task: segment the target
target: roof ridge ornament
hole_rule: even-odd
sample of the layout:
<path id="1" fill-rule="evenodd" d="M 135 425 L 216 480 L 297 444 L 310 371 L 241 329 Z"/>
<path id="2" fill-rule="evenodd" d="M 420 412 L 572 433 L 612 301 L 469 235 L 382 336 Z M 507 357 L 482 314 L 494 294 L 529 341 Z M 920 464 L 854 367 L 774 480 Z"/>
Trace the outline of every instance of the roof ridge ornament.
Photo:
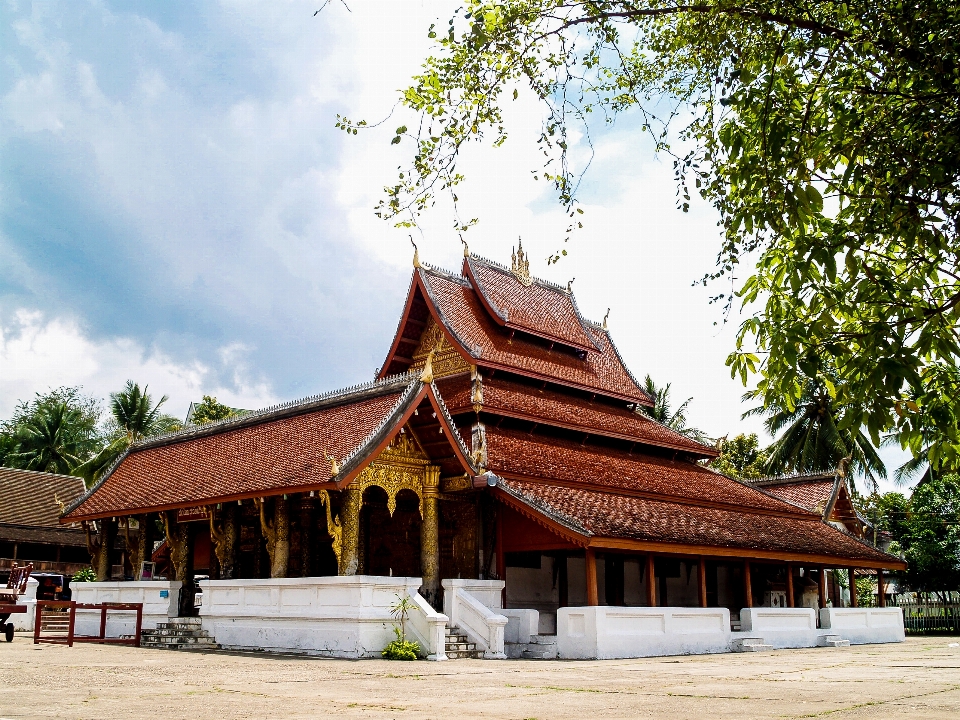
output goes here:
<path id="1" fill-rule="evenodd" d="M 518 238 L 519 242 L 518 247 L 512 252 L 512 273 L 521 284 L 528 288 L 532 284 L 532 280 L 529 270 L 529 261 L 527 256 L 522 247 L 522 239 Z"/>
<path id="2" fill-rule="evenodd" d="M 420 269 L 422 266 L 420 262 L 418 248 L 411 235 L 409 237 L 414 249 L 413 263 L 414 269 Z"/>
<path id="3" fill-rule="evenodd" d="M 573 293 L 572 292 L 572 285 L 576 278 L 574 277 L 569 280 L 567 284 L 566 289 L 565 291 L 569 294 Z"/>
<path id="4" fill-rule="evenodd" d="M 608 307 L 607 311 L 603 319 L 602 324 L 602 328 L 605 330 L 609 329 L 608 328 L 608 320 L 610 313 L 611 308 Z"/>
<path id="5" fill-rule="evenodd" d="M 436 351 L 436 347 L 427 354 L 422 373 L 421 372 L 420 381 L 425 384 L 430 384 L 434 381 L 433 361 L 433 357 Z"/>
<path id="6" fill-rule="evenodd" d="M 459 236 L 460 241 L 463 245 L 463 254 L 465 258 L 470 258 L 470 252 L 467 243 L 461 233 Z"/>
<path id="7" fill-rule="evenodd" d="M 338 475 L 340 472 L 340 467 L 338 462 L 336 458 L 324 450 L 324 454 L 331 464 L 331 477 Z"/>

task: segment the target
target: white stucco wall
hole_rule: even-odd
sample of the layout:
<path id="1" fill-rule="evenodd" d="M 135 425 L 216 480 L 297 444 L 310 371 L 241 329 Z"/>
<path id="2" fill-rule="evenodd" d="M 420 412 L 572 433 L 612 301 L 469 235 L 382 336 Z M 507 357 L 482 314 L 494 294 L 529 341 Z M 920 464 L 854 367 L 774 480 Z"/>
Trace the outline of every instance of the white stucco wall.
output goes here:
<path id="1" fill-rule="evenodd" d="M 742 609 L 740 614 L 741 628 L 739 635 L 749 637 L 762 637 L 765 643 L 778 649 L 785 648 L 816 647 L 818 636 L 829 633 L 818 630 L 816 612 L 809 608 L 789 608 L 756 607 Z"/>
<path id="2" fill-rule="evenodd" d="M 566 607 L 558 610 L 558 631 L 557 636 L 559 657 L 566 659 L 606 659 L 728 652 L 731 638 L 729 611 L 725 608 L 641 607 L 597 607 Z"/>
<path id="3" fill-rule="evenodd" d="M 820 610 L 821 630 L 838 635 L 854 644 L 901 642 L 905 639 L 902 610 L 898 607 L 876 608 L 836 608 L 828 607 Z"/>
<path id="4" fill-rule="evenodd" d="M 15 631 L 33 631 L 36 605 L 36 596 L 39 585 L 39 581 L 32 577 L 28 579 L 26 589 L 23 595 L 18 599 L 17 604 L 26 605 L 26 612 L 13 614 L 10 617 L 7 622 L 14 624 Z"/>
<path id="5" fill-rule="evenodd" d="M 202 626 L 222 645 L 228 648 L 302 652 L 330 657 L 351 658 L 378 657 L 385 646 L 394 639 L 394 620 L 389 609 L 400 597 L 415 595 L 422 582 L 421 578 L 369 576 L 332 577 L 200 581 L 204 599 L 200 611 Z M 407 624 L 408 640 L 417 640 L 426 651 L 437 640 L 420 636 L 416 630 L 417 622 Z M 434 612 L 431 622 L 444 626 L 446 617 Z"/>
<path id="6" fill-rule="evenodd" d="M 181 583 L 177 581 L 114 581 L 106 582 L 75 583 L 71 585 L 72 599 L 79 603 L 143 603 L 142 629 L 155 629 L 158 623 L 165 623 L 178 616 L 178 599 Z M 107 618 L 106 637 L 115 637 L 134 634 L 136 617 L 134 612 L 109 611 Z M 100 611 L 78 609 L 75 628 L 76 635 L 99 635 Z"/>

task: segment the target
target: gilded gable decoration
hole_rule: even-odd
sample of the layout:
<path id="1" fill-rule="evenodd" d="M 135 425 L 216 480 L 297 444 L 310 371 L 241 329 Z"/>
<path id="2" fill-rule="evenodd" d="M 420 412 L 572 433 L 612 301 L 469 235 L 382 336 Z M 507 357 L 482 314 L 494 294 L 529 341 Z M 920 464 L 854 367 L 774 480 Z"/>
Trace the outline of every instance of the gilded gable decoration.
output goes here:
<path id="1" fill-rule="evenodd" d="M 410 367 L 411 371 L 423 371 L 431 354 L 432 378 L 438 378 L 470 371 L 471 366 L 447 340 L 441 328 L 431 316 L 421 336 L 419 344 L 413 355 L 414 362 Z"/>
<path id="2" fill-rule="evenodd" d="M 518 245 L 517 249 L 512 252 L 512 273 L 521 284 L 528 287 L 533 283 L 529 271 L 529 260 L 522 248 L 522 239 Z"/>
<path id="3" fill-rule="evenodd" d="M 427 481 L 427 477 L 432 468 L 430 459 L 422 449 L 408 428 L 404 428 L 369 466 L 362 471 L 354 481 L 362 500 L 363 492 L 369 487 L 374 486 L 379 487 L 387 493 L 388 499 L 387 507 L 391 517 L 396 509 L 396 497 L 400 491 L 406 489 L 416 493 L 419 499 L 419 511 L 423 518 L 424 485 Z"/>

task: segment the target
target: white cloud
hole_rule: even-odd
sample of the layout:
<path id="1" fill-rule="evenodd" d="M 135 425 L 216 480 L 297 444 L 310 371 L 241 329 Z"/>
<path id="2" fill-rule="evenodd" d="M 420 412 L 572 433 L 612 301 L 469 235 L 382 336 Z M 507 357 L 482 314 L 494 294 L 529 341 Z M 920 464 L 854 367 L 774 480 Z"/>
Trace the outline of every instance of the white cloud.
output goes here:
<path id="1" fill-rule="evenodd" d="M 231 406 L 253 409 L 274 404 L 277 400 L 268 383 L 246 365 L 246 347 L 236 344 L 220 349 L 222 364 L 234 381 L 228 385 L 211 383 L 211 367 L 199 362 L 180 364 L 156 349 L 148 349 L 127 338 L 113 338 L 101 341 L 90 340 L 76 322 L 62 318 L 45 318 L 40 312 L 21 310 L 14 314 L 10 321 L 0 328 L 0 417 L 8 417 L 18 400 L 29 400 L 35 393 L 61 386 L 82 386 L 87 394 L 104 399 L 113 391 L 120 389 L 128 378 L 150 386 L 153 396 L 169 395 L 166 412 L 182 417 L 191 401 L 197 401 L 206 393 Z"/>

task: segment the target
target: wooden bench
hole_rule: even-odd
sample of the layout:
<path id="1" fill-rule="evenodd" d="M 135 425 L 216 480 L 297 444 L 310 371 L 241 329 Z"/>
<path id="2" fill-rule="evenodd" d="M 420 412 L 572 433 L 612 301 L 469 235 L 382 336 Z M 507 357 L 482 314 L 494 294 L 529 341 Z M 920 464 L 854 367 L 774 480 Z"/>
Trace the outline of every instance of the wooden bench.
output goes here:
<path id="1" fill-rule="evenodd" d="M 34 630 L 34 643 L 66 644 L 71 647 L 76 642 L 92 642 L 104 644 L 112 644 L 140 646 L 142 626 L 143 603 L 79 603 L 72 601 L 38 601 Z M 111 612 L 136 612 L 135 634 L 131 637 L 106 638 L 107 615 Z M 75 633 L 76 614 L 78 610 L 100 610 L 99 634 L 95 635 L 81 636 Z"/>
<path id="2" fill-rule="evenodd" d="M 7 622 L 11 614 L 27 612 L 27 607 L 18 603 L 19 597 L 23 595 L 26 590 L 28 581 L 33 569 L 33 563 L 21 567 L 15 562 L 11 569 L 9 578 L 5 587 L 0 589 L 0 630 L 3 634 L 7 642 L 12 642 L 14 635 L 14 625 Z"/>

